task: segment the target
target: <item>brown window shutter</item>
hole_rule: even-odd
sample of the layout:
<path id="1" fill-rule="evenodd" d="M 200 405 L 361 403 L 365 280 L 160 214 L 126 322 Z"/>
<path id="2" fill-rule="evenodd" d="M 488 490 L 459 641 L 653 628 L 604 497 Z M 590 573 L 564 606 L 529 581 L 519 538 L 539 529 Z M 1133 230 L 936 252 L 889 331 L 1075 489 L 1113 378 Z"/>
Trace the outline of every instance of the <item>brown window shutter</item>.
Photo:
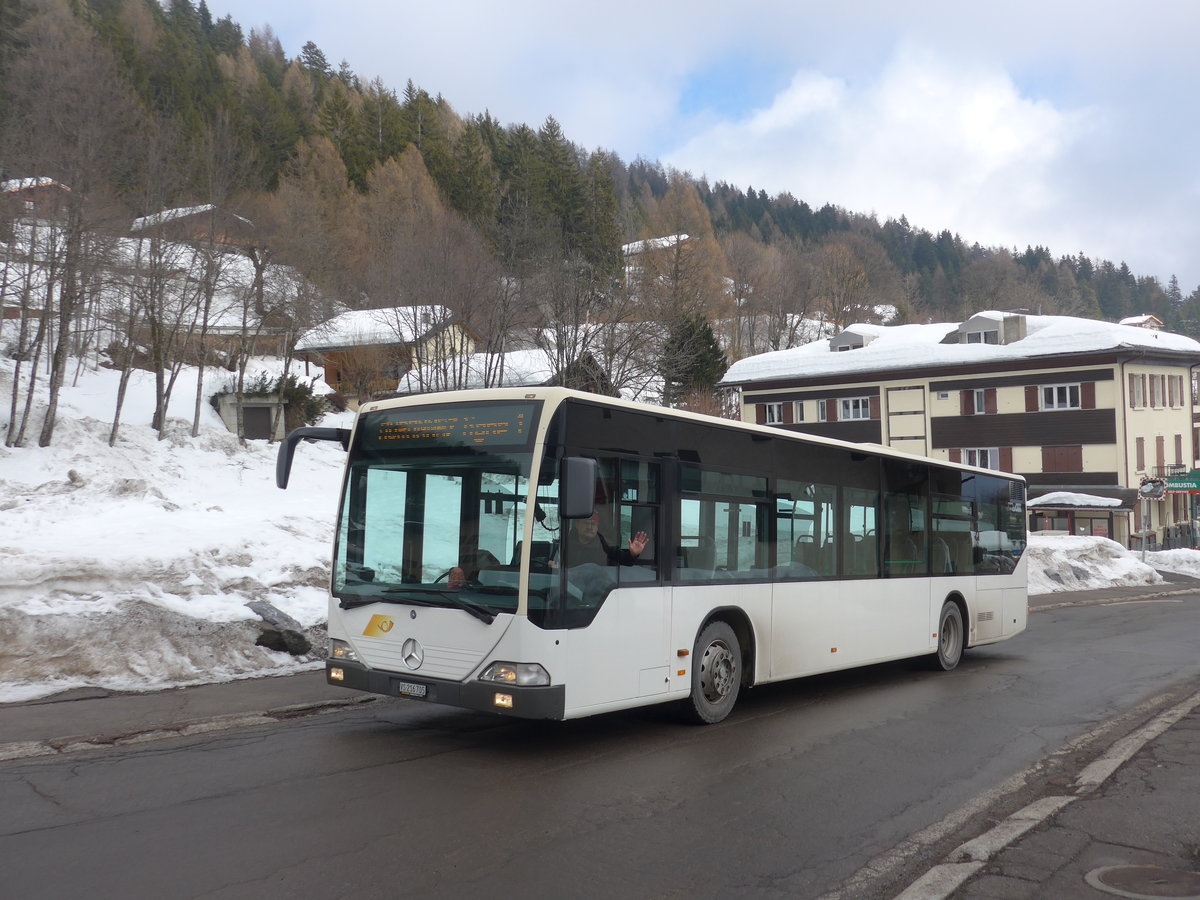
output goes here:
<path id="1" fill-rule="evenodd" d="M 838 411 L 839 401 L 835 399 L 826 400 L 826 420 L 830 422 L 834 422 L 838 421 Z"/>
<path id="2" fill-rule="evenodd" d="M 1145 440 L 1142 436 L 1135 439 L 1136 453 L 1136 471 L 1145 471 Z"/>
<path id="3" fill-rule="evenodd" d="M 1128 404 L 1131 409 L 1136 408 L 1135 400 L 1136 380 L 1137 376 L 1133 374 L 1127 375 L 1128 381 Z"/>
<path id="4" fill-rule="evenodd" d="M 1010 447 L 999 447 L 1000 465 L 1001 470 L 1008 472 L 1013 472 L 1013 449 Z"/>
<path id="5" fill-rule="evenodd" d="M 1096 387 L 1095 382 L 1083 382 L 1081 385 L 1080 399 L 1081 397 L 1081 408 L 1086 409 L 1096 409 Z"/>
<path id="6" fill-rule="evenodd" d="M 960 415 L 965 416 L 969 416 L 974 414 L 974 392 L 970 390 L 960 390 Z"/>
<path id="7" fill-rule="evenodd" d="M 1042 473 L 1058 471 L 1055 467 L 1056 463 L 1055 454 L 1055 448 L 1051 447 L 1042 447 Z"/>
<path id="8" fill-rule="evenodd" d="M 1038 396 L 1039 388 L 1036 386 L 1025 386 L 1025 406 L 1027 412 L 1035 412 L 1039 410 L 1039 403 Z"/>
<path id="9" fill-rule="evenodd" d="M 879 396 L 873 396 L 869 398 L 870 419 L 875 420 L 879 420 L 881 416 L 881 404 Z"/>
<path id="10" fill-rule="evenodd" d="M 1175 458 L 1174 463 L 1177 465 L 1183 465 L 1183 434 L 1176 434 L 1174 437 Z"/>
<path id="11" fill-rule="evenodd" d="M 1058 454 L 1060 467 L 1057 471 L 1070 472 L 1083 472 L 1082 453 L 1082 445 L 1076 445 L 1074 446 L 1064 447 L 1058 448 L 1059 452 Z"/>
<path id="12" fill-rule="evenodd" d="M 755 420 L 757 424 L 766 424 L 766 404 L 758 403 L 755 406 Z"/>
<path id="13" fill-rule="evenodd" d="M 997 390 L 994 388 L 985 390 L 985 412 L 990 415 L 998 414 L 998 407 Z"/>
<path id="14" fill-rule="evenodd" d="M 1156 466 L 1162 468 L 1165 464 L 1165 438 L 1161 434 L 1155 437 L 1156 447 Z"/>
<path id="15" fill-rule="evenodd" d="M 949 456 L 949 461 L 955 463 L 962 463 L 962 450 L 957 448 L 953 448 L 948 450 Z"/>
<path id="16" fill-rule="evenodd" d="M 782 403 L 782 424 L 794 424 L 794 401 L 786 401 Z"/>

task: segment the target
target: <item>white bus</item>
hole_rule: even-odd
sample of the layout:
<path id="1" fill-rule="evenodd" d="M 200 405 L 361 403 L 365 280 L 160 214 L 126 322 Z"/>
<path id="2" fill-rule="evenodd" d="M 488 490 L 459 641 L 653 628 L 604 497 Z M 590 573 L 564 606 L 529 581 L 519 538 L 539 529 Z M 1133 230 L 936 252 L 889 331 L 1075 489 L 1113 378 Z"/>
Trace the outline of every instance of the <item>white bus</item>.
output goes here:
<path id="1" fill-rule="evenodd" d="M 353 429 L 297 428 L 280 447 L 276 483 L 286 488 L 295 446 L 302 439 L 338 440 L 349 450 L 332 564 L 327 681 L 347 688 L 529 718 L 567 719 L 655 703 L 679 700 L 693 719 L 710 724 L 726 718 L 743 687 L 926 654 L 937 667 L 953 669 L 965 648 L 1011 638 L 1027 625 L 1024 481 L 1018 476 L 913 456 L 874 445 L 854 444 L 554 388 L 447 392 L 364 404 Z"/>

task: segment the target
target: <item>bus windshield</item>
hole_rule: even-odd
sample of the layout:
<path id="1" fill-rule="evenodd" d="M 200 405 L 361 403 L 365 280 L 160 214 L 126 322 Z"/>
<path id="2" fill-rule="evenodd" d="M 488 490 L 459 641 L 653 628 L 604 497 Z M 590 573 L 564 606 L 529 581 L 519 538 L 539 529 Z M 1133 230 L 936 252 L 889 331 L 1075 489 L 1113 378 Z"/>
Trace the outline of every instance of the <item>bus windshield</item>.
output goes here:
<path id="1" fill-rule="evenodd" d="M 498 612 L 516 612 L 519 589 L 519 570 L 532 462 L 532 422 L 536 413 L 535 404 L 449 405 L 365 415 L 351 453 L 334 563 L 333 592 L 343 607 L 383 602 L 455 607 L 488 622 Z M 557 519 L 557 483 L 540 488 L 533 547 L 551 548 Z M 519 421 L 520 428 L 505 434 L 503 429 Z"/>

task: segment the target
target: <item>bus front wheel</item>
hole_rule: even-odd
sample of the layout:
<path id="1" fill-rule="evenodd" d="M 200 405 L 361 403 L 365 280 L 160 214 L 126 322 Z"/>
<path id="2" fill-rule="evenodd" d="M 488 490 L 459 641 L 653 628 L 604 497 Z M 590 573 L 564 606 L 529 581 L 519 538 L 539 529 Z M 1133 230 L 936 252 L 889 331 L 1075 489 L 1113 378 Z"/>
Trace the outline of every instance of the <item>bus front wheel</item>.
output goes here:
<path id="1" fill-rule="evenodd" d="M 736 635 L 731 627 L 723 621 L 715 621 L 708 624 L 700 633 L 695 643 L 692 656 L 691 691 L 686 708 L 690 718 L 699 724 L 715 724 L 727 717 L 737 700 L 742 676 L 742 662 L 740 646 Z"/>
<path id="2" fill-rule="evenodd" d="M 962 657 L 965 641 L 962 615 L 959 606 L 952 601 L 945 601 L 939 616 L 938 643 L 935 659 L 937 668 L 947 671 L 954 669 L 959 663 Z"/>

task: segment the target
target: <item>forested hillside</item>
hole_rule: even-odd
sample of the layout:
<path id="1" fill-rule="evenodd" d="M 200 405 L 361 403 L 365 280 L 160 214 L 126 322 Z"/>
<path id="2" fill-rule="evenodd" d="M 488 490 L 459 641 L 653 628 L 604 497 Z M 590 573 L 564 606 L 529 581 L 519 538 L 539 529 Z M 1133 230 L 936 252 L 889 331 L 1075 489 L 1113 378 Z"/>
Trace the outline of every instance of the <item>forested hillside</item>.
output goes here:
<path id="1" fill-rule="evenodd" d="M 237 247 L 260 268 L 269 262 L 295 269 L 319 289 L 319 297 L 289 310 L 299 329 L 341 309 L 436 303 L 454 311 L 492 352 L 502 352 L 519 334 L 553 342 L 563 371 L 585 350 L 609 362 L 636 352 L 666 379 L 663 394 L 678 398 L 709 378 L 688 370 L 697 340 L 710 344 L 714 333 L 731 358 L 790 345 L 804 338 L 796 323 L 814 317 L 840 326 L 890 304 L 902 321 L 962 319 L 978 309 L 1024 309 L 1111 319 L 1152 312 L 1174 330 L 1200 337 L 1200 291 L 1185 297 L 1173 276 L 1167 286 L 1122 264 L 1041 247 L 983 248 L 966 237 L 829 206 L 813 209 L 800 198 L 717 182 L 574 144 L 552 117 L 539 124 L 499 122 L 486 111 L 462 114 L 431 85 L 390 85 L 355 70 L 352 59 L 334 65 L 314 42 L 286 49 L 269 29 L 247 32 L 229 17 L 215 20 L 201 0 L 0 0 L 0 181 L 47 177 L 66 187 L 64 246 L 75 263 L 60 267 L 62 306 L 43 327 L 63 347 L 88 284 L 81 235 L 125 232 L 133 218 L 203 203 L 249 224 Z M 689 236 L 626 260 L 621 245 L 671 234 Z M 21 209 L 0 207 L 0 238 L 12 234 Z M 630 323 L 655 323 L 637 333 Z"/>

